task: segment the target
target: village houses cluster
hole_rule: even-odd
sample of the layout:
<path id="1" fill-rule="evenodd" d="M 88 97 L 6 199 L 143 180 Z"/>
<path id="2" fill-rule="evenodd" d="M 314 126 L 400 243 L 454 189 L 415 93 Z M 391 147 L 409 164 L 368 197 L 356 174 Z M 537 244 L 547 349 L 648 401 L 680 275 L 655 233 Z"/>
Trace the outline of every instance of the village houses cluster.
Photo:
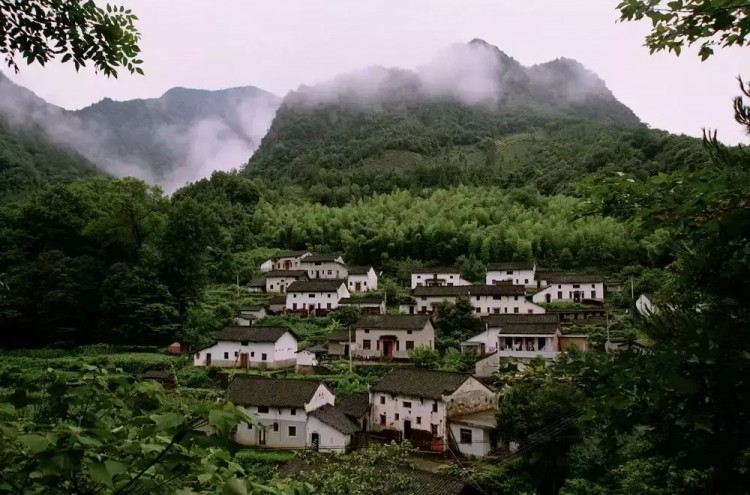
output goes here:
<path id="1" fill-rule="evenodd" d="M 411 273 L 411 300 L 400 301 L 398 314 L 387 313 L 385 297 L 376 295 L 378 276 L 372 266 L 348 266 L 340 255 L 318 255 L 307 251 L 292 251 L 275 256 L 262 264 L 263 276 L 251 281 L 247 290 L 272 294 L 266 305 L 241 307 L 235 325 L 220 330 L 213 345 L 194 353 L 194 365 L 262 369 L 296 368 L 299 373 L 313 370 L 323 359 L 340 357 L 361 362 L 382 361 L 403 362 L 407 367 L 396 368 L 364 394 L 353 394 L 339 401 L 323 382 L 300 379 L 277 379 L 241 374 L 229 385 L 229 399 L 258 419 L 258 423 L 241 425 L 233 434 L 238 442 L 246 445 L 282 448 L 313 448 L 323 451 L 343 452 L 352 446 L 357 434 L 368 432 L 394 439 L 408 439 L 421 448 L 440 452 L 452 445 L 468 456 L 484 456 L 498 445 L 493 435 L 498 396 L 480 380 L 496 372 L 504 360 L 527 361 L 535 358 L 554 359 L 569 346 L 587 350 L 587 337 L 574 329 L 582 325 L 599 325 L 604 317 L 605 282 L 601 276 L 539 271 L 534 262 L 493 263 L 488 266 L 484 284 L 473 284 L 463 279 L 456 267 L 418 269 Z M 435 349 L 434 313 L 443 302 L 455 302 L 460 297 L 468 298 L 482 330 L 461 344 L 461 350 L 476 356 L 475 374 L 443 372 L 408 367 L 411 352 L 418 348 Z M 320 316 L 344 305 L 359 308 L 361 316 L 349 329 L 331 331 L 325 344 L 298 350 L 298 336 L 289 328 L 258 325 L 254 323 L 272 314 Z M 551 303 L 583 303 L 578 305 L 556 305 Z"/>

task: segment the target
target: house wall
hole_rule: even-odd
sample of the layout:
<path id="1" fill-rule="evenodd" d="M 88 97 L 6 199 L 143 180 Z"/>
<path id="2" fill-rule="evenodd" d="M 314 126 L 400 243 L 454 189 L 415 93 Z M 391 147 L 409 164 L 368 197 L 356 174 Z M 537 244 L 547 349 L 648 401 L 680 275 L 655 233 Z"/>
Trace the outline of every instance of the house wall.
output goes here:
<path id="1" fill-rule="evenodd" d="M 490 390 L 480 382 L 473 377 L 469 377 L 454 393 L 443 398 L 446 405 L 447 417 L 462 415 L 497 408 L 497 399 L 494 392 Z"/>
<path id="2" fill-rule="evenodd" d="M 377 284 L 378 280 L 375 272 L 372 268 L 366 275 L 353 274 L 349 274 L 347 284 L 350 292 L 355 292 L 356 282 L 362 283 L 360 292 L 364 292 L 376 290 L 378 286 Z"/>
<path id="3" fill-rule="evenodd" d="M 343 283 L 337 292 L 299 292 L 287 293 L 286 310 L 295 310 L 310 309 L 312 304 L 317 309 L 334 309 L 338 307 L 340 298 L 351 297 L 348 290 Z"/>
<path id="4" fill-rule="evenodd" d="M 497 351 L 498 345 L 499 328 L 488 328 L 479 334 L 471 338 L 466 341 L 468 343 L 473 343 L 484 344 L 484 353 L 491 353 Z"/>
<path id="5" fill-rule="evenodd" d="M 462 279 L 458 273 L 427 272 L 428 273 L 411 273 L 411 288 L 413 289 L 418 286 L 425 286 L 429 280 L 437 278 L 444 280 L 439 285 L 453 286 L 470 285 L 470 283 Z M 433 284 L 437 285 L 438 283 L 433 280 Z"/>
<path id="6" fill-rule="evenodd" d="M 452 435 L 461 453 L 469 457 L 483 457 L 489 454 L 491 449 L 490 436 L 490 431 L 478 427 L 449 422 L 449 427 Z M 471 431 L 472 437 L 472 444 L 459 442 L 461 441 L 460 429 L 466 429 Z"/>
<path id="7" fill-rule="evenodd" d="M 285 304 L 271 304 L 273 305 L 269 305 L 269 310 L 275 313 L 279 313 L 284 311 L 285 309 Z"/>
<path id="8" fill-rule="evenodd" d="M 399 307 L 399 313 L 404 314 L 414 314 L 419 311 L 418 307 L 415 302 L 415 304 L 400 304 Z"/>
<path id="9" fill-rule="evenodd" d="M 258 367 L 277 368 L 294 366 L 296 362 L 297 341 L 291 334 L 285 333 L 276 343 L 260 343 L 250 342 L 244 346 L 239 342 L 221 341 L 208 348 L 201 350 L 193 356 L 195 366 L 206 366 L 206 354 L 211 354 L 211 366 L 220 367 L 240 367 L 240 354 L 248 353 L 248 367 Z M 262 359 L 265 353 L 266 360 Z"/>
<path id="10" fill-rule="evenodd" d="M 414 348 L 424 346 L 434 349 L 434 344 L 435 336 L 433 324 L 429 320 L 422 330 L 415 330 L 409 331 L 405 330 L 355 329 L 354 335 L 355 341 L 355 345 L 353 351 L 353 356 L 366 357 L 379 357 L 383 355 L 383 351 L 382 347 L 379 343 L 380 339 L 385 336 L 391 336 L 396 337 L 397 346 L 392 355 L 395 358 L 409 359 L 409 350 L 407 350 L 407 341 L 413 342 Z M 370 349 L 364 349 L 364 340 L 370 341 Z"/>
<path id="11" fill-rule="evenodd" d="M 307 271 L 310 279 L 346 279 L 348 276 L 348 270 L 344 264 L 335 262 L 315 262 L 317 263 L 305 262 L 304 259 L 299 268 Z"/>
<path id="12" fill-rule="evenodd" d="M 239 316 L 236 319 L 236 324 L 239 326 L 251 326 L 253 320 Z"/>
<path id="13" fill-rule="evenodd" d="M 351 442 L 351 435 L 346 435 L 315 418 L 309 415 L 307 423 L 307 433 L 306 442 L 309 447 L 313 445 L 312 437 L 313 433 L 318 433 L 319 437 L 318 447 L 320 452 L 327 452 L 344 453 Z"/>
<path id="14" fill-rule="evenodd" d="M 239 407 L 255 420 L 255 424 L 241 423 L 237 428 L 234 438 L 237 443 L 248 446 L 260 445 L 259 441 L 260 429 L 265 428 L 266 441 L 265 446 L 271 448 L 305 448 L 307 415 L 304 409 L 296 408 L 296 414 L 291 414 L 291 408 L 270 408 L 267 413 L 259 413 L 257 407 Z M 289 436 L 289 426 L 295 426 L 297 431 L 295 436 Z M 278 431 L 274 431 L 274 423 L 278 424 Z"/>
<path id="15" fill-rule="evenodd" d="M 305 410 L 309 412 L 320 407 L 327 404 L 334 405 L 335 397 L 331 391 L 324 385 L 321 383 L 313 396 L 310 400 L 305 406 Z"/>
<path id="16" fill-rule="evenodd" d="M 488 377 L 490 376 L 499 369 L 499 355 L 496 353 L 479 360 L 475 364 L 475 376 L 480 377 Z"/>
<path id="17" fill-rule="evenodd" d="M 434 312 L 435 307 L 440 304 L 444 302 L 450 302 L 455 303 L 457 298 L 454 296 L 421 296 L 416 298 L 416 313 L 430 313 Z"/>
<path id="18" fill-rule="evenodd" d="M 314 353 L 305 350 L 297 352 L 296 359 L 297 366 L 318 366 L 318 361 Z"/>
<path id="19" fill-rule="evenodd" d="M 386 314 L 386 306 L 384 302 L 377 304 L 371 303 L 349 304 L 347 306 L 355 307 L 359 309 L 364 313 L 369 313 L 367 312 L 373 311 L 379 314 Z"/>
<path id="20" fill-rule="evenodd" d="M 298 277 L 288 276 L 283 277 L 266 277 L 266 292 L 279 293 L 284 293 L 290 284 L 298 279 Z"/>
<path id="21" fill-rule="evenodd" d="M 653 313 L 653 305 L 649 298 L 642 294 L 641 294 L 636 301 L 635 304 L 638 313 L 645 316 Z"/>
<path id="22" fill-rule="evenodd" d="M 519 314 L 540 313 L 544 313 L 545 309 L 527 300 L 521 295 L 516 296 L 470 296 L 469 300 L 477 316 L 492 314 L 508 314 L 515 313 Z M 454 296 L 421 296 L 416 298 L 416 311 L 420 313 L 432 313 L 437 305 L 444 302 L 455 302 L 457 298 Z"/>
<path id="23" fill-rule="evenodd" d="M 343 356 L 345 353 L 345 347 L 346 343 L 329 341 L 328 344 L 328 354 L 335 356 Z"/>
<path id="24" fill-rule="evenodd" d="M 561 301 L 566 302 L 574 300 L 573 292 L 577 291 L 582 292 L 582 299 L 590 299 L 604 301 L 604 284 L 600 282 L 598 283 L 564 284 L 557 284 L 551 285 L 533 295 L 532 298 L 533 302 L 541 304 L 546 302 L 547 293 L 550 295 L 550 302 L 556 302 Z"/>
<path id="25" fill-rule="evenodd" d="M 494 270 L 486 272 L 486 285 L 492 285 L 496 282 L 501 281 L 511 280 L 514 285 L 535 286 L 536 284 L 535 277 L 535 270 L 509 270 L 512 273 L 508 274 L 508 270 L 502 270 L 503 271 Z"/>
<path id="26" fill-rule="evenodd" d="M 275 270 L 285 270 L 287 269 L 296 270 L 305 269 L 301 267 L 302 259 L 307 256 L 309 256 L 309 253 L 304 254 L 304 255 L 296 257 L 285 257 L 276 259 L 273 263 L 272 268 Z"/>
<path id="27" fill-rule="evenodd" d="M 264 261 L 260 266 L 260 270 L 265 273 L 266 272 L 272 271 L 274 266 L 273 262 L 274 261 L 269 259 L 269 260 Z"/>
<path id="28" fill-rule="evenodd" d="M 447 419 L 445 403 L 441 400 L 425 399 L 403 396 L 395 396 L 385 393 L 370 393 L 371 406 L 370 429 L 374 431 L 380 431 L 388 429 L 403 432 L 404 421 L 410 420 L 412 429 L 431 431 L 431 425 L 436 425 L 437 432 L 435 436 L 446 439 L 447 429 Z M 382 425 L 379 420 L 382 413 L 386 415 L 386 424 Z M 411 403 L 411 407 L 404 407 L 404 401 Z M 433 412 L 433 406 L 437 402 L 437 412 Z M 381 397 L 385 402 L 381 405 Z M 398 419 L 395 418 L 398 413 Z"/>

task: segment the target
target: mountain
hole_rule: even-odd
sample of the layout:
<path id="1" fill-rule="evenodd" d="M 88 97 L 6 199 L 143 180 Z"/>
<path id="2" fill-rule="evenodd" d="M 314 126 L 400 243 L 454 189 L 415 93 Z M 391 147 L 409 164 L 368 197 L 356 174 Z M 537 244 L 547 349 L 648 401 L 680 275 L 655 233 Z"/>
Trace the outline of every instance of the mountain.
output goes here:
<path id="1" fill-rule="evenodd" d="M 134 176 L 160 185 L 169 192 L 186 183 L 210 175 L 211 171 L 239 167 L 256 148 L 269 126 L 280 100 L 277 96 L 252 86 L 213 91 L 178 88 L 170 89 L 159 98 L 115 101 L 108 98 L 77 111 L 68 111 L 48 103 L 27 90 L 0 76 L 0 115 L 11 129 L 36 128 L 52 140 L 84 155 L 86 166 L 91 169 L 93 161 L 103 171 L 116 176 Z"/>
<path id="2" fill-rule="evenodd" d="M 42 122 L 47 115 L 61 115 L 62 109 L 50 105 L 26 89 L 14 84 L 0 72 L 0 201 L 53 182 L 65 182 L 101 174 L 94 164 L 70 147 L 53 136 L 42 126 L 38 124 L 36 118 L 27 118 L 31 113 Z"/>
<path id="3" fill-rule="evenodd" d="M 338 199 L 317 196 L 318 201 L 338 203 L 348 196 L 415 187 L 444 187 L 461 183 L 493 183 L 509 186 L 533 185 L 546 193 L 569 192 L 581 176 L 608 168 L 618 170 L 649 162 L 670 163 L 681 145 L 697 152 L 698 141 L 648 129 L 628 107 L 619 102 L 601 79 L 578 62 L 563 58 L 527 68 L 494 46 L 478 39 L 443 50 L 434 60 L 414 70 L 374 67 L 338 77 L 313 87 L 303 86 L 285 97 L 268 132 L 242 173 L 282 184 L 335 188 Z"/>

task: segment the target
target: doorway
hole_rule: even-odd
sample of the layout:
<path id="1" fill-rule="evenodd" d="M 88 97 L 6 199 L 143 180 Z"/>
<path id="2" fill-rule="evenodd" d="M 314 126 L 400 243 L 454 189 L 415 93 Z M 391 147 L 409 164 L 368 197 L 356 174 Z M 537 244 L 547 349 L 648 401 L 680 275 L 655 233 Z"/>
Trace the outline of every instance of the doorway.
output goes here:
<path id="1" fill-rule="evenodd" d="M 345 344 L 344 347 L 344 356 L 347 357 L 349 356 L 349 344 Z"/>
<path id="2" fill-rule="evenodd" d="M 361 282 L 356 282 L 355 285 L 355 292 L 361 292 Z"/>
<path id="3" fill-rule="evenodd" d="M 240 367 L 243 368 L 247 368 L 248 366 L 249 357 L 247 353 L 241 353 L 240 356 Z"/>
<path id="4" fill-rule="evenodd" d="M 311 435 L 311 440 L 312 448 L 314 451 L 318 451 L 320 442 L 319 437 L 319 433 L 315 432 L 314 431 Z"/>
<path id="5" fill-rule="evenodd" d="M 412 432 L 411 425 L 411 421 L 409 420 L 404 420 L 404 430 L 403 434 L 404 436 L 404 440 L 411 440 Z"/>
<path id="6" fill-rule="evenodd" d="M 394 349 L 394 341 L 392 340 L 383 340 L 382 342 L 383 352 L 383 356 L 388 357 L 392 357 Z"/>
<path id="7" fill-rule="evenodd" d="M 211 353 L 207 353 L 206 356 L 206 366 L 210 366 L 211 364 Z"/>
<path id="8" fill-rule="evenodd" d="M 547 304 L 551 303 L 551 294 L 548 293 L 545 295 L 546 301 Z"/>
<path id="9" fill-rule="evenodd" d="M 258 431 L 258 444 L 262 446 L 266 446 L 266 429 L 262 427 L 259 427 L 257 431 Z"/>

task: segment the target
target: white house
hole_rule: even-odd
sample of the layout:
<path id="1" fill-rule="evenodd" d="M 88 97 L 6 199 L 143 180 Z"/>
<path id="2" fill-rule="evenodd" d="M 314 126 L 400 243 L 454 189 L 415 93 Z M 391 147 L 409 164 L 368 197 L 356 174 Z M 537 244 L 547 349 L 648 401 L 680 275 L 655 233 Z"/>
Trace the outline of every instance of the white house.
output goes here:
<path id="1" fill-rule="evenodd" d="M 248 306 L 244 306 L 240 308 L 236 320 L 238 326 L 247 326 L 252 325 L 254 321 L 265 318 L 267 315 L 265 308 L 261 305 L 252 305 Z"/>
<path id="2" fill-rule="evenodd" d="M 475 371 L 477 376 L 486 377 L 497 371 L 502 361 L 527 362 L 536 358 L 551 359 L 556 359 L 562 350 L 560 343 L 561 335 L 559 323 L 537 323 L 533 324 L 509 323 L 501 326 L 498 330 L 497 351 L 475 362 Z"/>
<path id="3" fill-rule="evenodd" d="M 535 284 L 537 288 L 542 288 L 546 287 L 550 285 L 550 277 L 560 276 L 566 274 L 563 272 L 555 271 L 541 270 L 537 269 L 535 273 Z"/>
<path id="4" fill-rule="evenodd" d="M 303 258 L 311 255 L 310 251 L 303 250 L 299 251 L 291 251 L 283 252 L 273 257 L 261 264 L 261 272 L 269 272 L 275 270 L 296 270 L 300 269 L 300 263 Z"/>
<path id="5" fill-rule="evenodd" d="M 313 254 L 302 259 L 300 263 L 300 269 L 307 270 L 309 279 L 347 279 L 348 275 L 348 269 L 342 257 L 338 255 L 315 255 Z"/>
<path id="6" fill-rule="evenodd" d="M 538 313 L 534 314 L 506 314 L 486 316 L 481 318 L 483 330 L 460 344 L 462 352 L 464 352 L 480 355 L 490 354 L 498 351 L 500 339 L 500 331 L 505 325 L 512 324 L 558 324 L 558 317 L 553 314 Z"/>
<path id="7" fill-rule="evenodd" d="M 604 291 L 604 280 L 602 276 L 598 275 L 574 274 L 548 275 L 548 286 L 532 296 L 533 302 L 540 304 L 556 302 L 581 302 L 585 300 L 599 301 L 603 301 L 605 296 Z"/>
<path id="8" fill-rule="evenodd" d="M 273 296 L 268 300 L 267 305 L 268 310 L 269 314 L 280 314 L 284 312 L 286 308 L 286 295 L 286 294 Z"/>
<path id="9" fill-rule="evenodd" d="M 521 285 L 531 287 L 536 285 L 535 275 L 536 269 L 536 264 L 532 261 L 527 262 L 514 262 L 490 263 L 487 268 L 486 275 L 486 285 L 492 285 L 498 282 L 506 281 L 510 281 L 515 285 Z"/>
<path id="10" fill-rule="evenodd" d="M 375 297 L 342 298 L 339 302 L 339 306 L 349 306 L 358 308 L 362 314 L 370 314 L 374 315 L 386 313 L 386 308 L 385 299 L 380 296 Z"/>
<path id="11" fill-rule="evenodd" d="M 493 314 L 502 314 L 513 313 L 517 314 L 544 313 L 544 308 L 527 300 L 525 296 L 525 291 L 523 286 L 514 285 L 508 281 L 490 285 L 438 286 L 418 286 L 412 292 L 416 302 L 416 311 L 422 313 L 432 313 L 439 304 L 445 302 L 455 302 L 458 297 L 468 297 L 477 316 Z"/>
<path id="12" fill-rule="evenodd" d="M 339 303 L 342 298 L 349 298 L 350 294 L 346 286 L 346 280 L 336 279 L 320 279 L 322 280 L 299 281 L 294 282 L 287 288 L 286 305 L 286 311 L 304 311 L 308 313 L 314 312 L 322 314 L 338 307 Z"/>
<path id="13" fill-rule="evenodd" d="M 255 421 L 238 425 L 233 435 L 235 441 L 241 445 L 288 449 L 312 449 L 331 452 L 344 452 L 351 444 L 352 436 L 360 429 L 345 414 L 334 407 L 335 398 L 331 391 L 321 382 L 296 379 L 276 379 L 247 375 L 237 375 L 229 385 L 227 391 L 228 399 L 247 413 Z"/>
<path id="14" fill-rule="evenodd" d="M 353 350 L 354 344 L 354 330 L 332 330 L 327 337 L 327 350 L 329 356 L 348 357 L 351 350 Z"/>
<path id="15" fill-rule="evenodd" d="M 654 313 L 653 295 L 646 293 L 642 293 L 635 302 L 636 309 L 638 313 L 644 316 L 647 316 Z"/>
<path id="16" fill-rule="evenodd" d="M 248 281 L 247 288 L 248 292 L 253 293 L 261 293 L 265 291 L 266 283 L 265 275 L 251 279 L 249 283 Z"/>
<path id="17" fill-rule="evenodd" d="M 430 315 L 411 315 L 401 314 L 391 315 L 385 314 L 376 316 L 365 316 L 359 319 L 353 327 L 354 335 L 354 346 L 352 350 L 353 356 L 366 359 L 383 358 L 409 359 L 409 352 L 418 347 L 426 347 L 434 350 L 435 335 L 434 326 Z"/>
<path id="18" fill-rule="evenodd" d="M 297 352 L 296 361 L 296 372 L 310 372 L 314 371 L 314 367 L 318 366 L 323 357 L 327 352 L 324 346 L 313 346 Z"/>
<path id="19" fill-rule="evenodd" d="M 350 292 L 365 292 L 377 290 L 378 284 L 378 278 L 373 266 L 348 266 L 348 288 Z"/>
<path id="20" fill-rule="evenodd" d="M 411 289 L 423 286 L 454 286 L 469 285 L 470 283 L 460 277 L 460 269 L 457 267 L 437 267 L 433 268 L 428 268 L 413 270 L 411 273 Z"/>
<path id="21" fill-rule="evenodd" d="M 307 271 L 303 270 L 273 270 L 265 274 L 265 291 L 269 293 L 277 292 L 278 293 L 285 293 L 287 288 L 292 282 L 299 281 L 308 281 Z"/>
<path id="22" fill-rule="evenodd" d="M 281 327 L 233 326 L 221 330 L 217 335 L 215 344 L 196 352 L 194 356 L 194 366 L 234 367 L 239 368 L 265 368 L 274 369 L 296 366 L 297 338 L 289 328 Z"/>
<path id="23" fill-rule="evenodd" d="M 370 431 L 389 430 L 405 440 L 410 440 L 418 447 L 438 451 L 445 451 L 453 439 L 461 452 L 470 455 L 485 455 L 492 447 L 492 431 L 496 425 L 471 427 L 459 426 L 455 429 L 451 426 L 452 418 L 464 418 L 469 415 L 488 411 L 493 412 L 497 409 L 497 398 L 494 392 L 469 374 L 417 369 L 402 368 L 393 370 L 370 389 Z M 477 444 L 482 444 L 482 449 L 477 448 Z"/>

